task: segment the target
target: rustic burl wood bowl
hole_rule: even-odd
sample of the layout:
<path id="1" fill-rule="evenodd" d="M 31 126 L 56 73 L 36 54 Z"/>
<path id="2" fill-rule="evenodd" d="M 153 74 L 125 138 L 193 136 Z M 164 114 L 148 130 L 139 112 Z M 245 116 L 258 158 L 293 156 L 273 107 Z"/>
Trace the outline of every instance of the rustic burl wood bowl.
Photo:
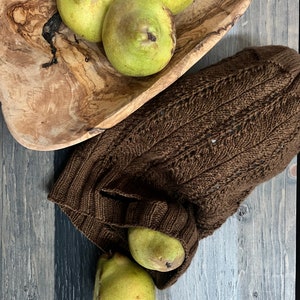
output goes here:
<path id="1" fill-rule="evenodd" d="M 164 70 L 152 76 L 137 78 L 122 76 L 114 70 L 105 57 L 101 44 L 89 43 L 75 36 L 67 27 L 62 24 L 52 40 L 56 50 L 57 63 L 45 68 L 43 65 L 52 59 L 50 44 L 42 37 L 43 26 L 56 12 L 55 0 L 2 0 L 0 11 L 1 44 L 0 53 L 0 99 L 4 118 L 11 133 L 18 142 L 28 148 L 36 150 L 53 150 L 67 147 L 92 137 L 113 126 L 125 118 L 180 77 L 214 46 L 236 22 L 249 6 L 251 0 L 195 0 L 191 6 L 175 17 L 177 44 L 174 56 Z"/>

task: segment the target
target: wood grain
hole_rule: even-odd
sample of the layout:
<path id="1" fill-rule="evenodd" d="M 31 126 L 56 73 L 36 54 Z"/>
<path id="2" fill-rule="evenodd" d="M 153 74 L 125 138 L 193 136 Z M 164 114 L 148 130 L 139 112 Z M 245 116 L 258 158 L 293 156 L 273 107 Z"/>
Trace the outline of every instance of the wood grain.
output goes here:
<path id="1" fill-rule="evenodd" d="M 39 152 L 26 149 L 15 141 L 8 130 L 0 113 L 0 239 L 0 299 L 11 300 L 83 300 L 91 299 L 94 276 L 95 264 L 99 251 L 83 236 L 74 228 L 66 217 L 46 199 L 48 185 L 53 179 L 54 172 L 58 175 L 68 157 L 70 149 L 57 151 Z M 243 204 L 238 213 L 231 218 L 212 236 L 202 241 L 195 258 L 187 272 L 169 289 L 157 292 L 157 300 L 247 300 L 252 299 L 275 300 L 295 300 L 296 216 L 296 179 L 289 175 L 289 167 L 296 163 L 295 158 L 284 172 L 257 188 Z M 276 0 L 263 1 L 253 0 L 247 12 L 225 38 L 203 57 L 191 71 L 195 71 L 228 56 L 245 47 L 254 45 L 283 44 L 298 50 L 299 36 L 299 0 L 284 1 Z M 0 89 L 0 101 L 3 102 L 4 91 Z"/>
<path id="2" fill-rule="evenodd" d="M 53 181 L 53 159 L 54 153 L 46 153 L 27 150 L 14 141 L 7 129 L 1 115 L 0 124 L 0 155 L 1 159 L 0 170 L 0 214 L 1 241 L 0 254 L 1 263 L 0 280 L 0 299 L 36 300 L 41 299 L 53 299 L 47 297 L 53 295 L 54 287 L 53 275 L 54 271 L 54 210 L 52 205 L 46 201 L 48 185 Z"/>
<path id="3" fill-rule="evenodd" d="M 40 1 L 36 0 L 20 1 L 5 0 L 0 8 L 1 20 L 0 18 L 1 35 L 4 40 L 0 55 L 3 62 L 0 66 L 2 101 L 3 114 L 13 136 L 25 147 L 37 150 L 51 150 L 63 148 L 87 139 L 114 125 L 122 120 L 176 80 L 192 66 L 224 36 L 249 6 L 250 0 L 194 0 L 193 4 L 175 17 L 177 45 L 174 55 L 165 69 L 155 75 L 139 78 L 123 76 L 114 70 L 108 62 L 101 45 L 86 42 L 80 38 L 74 39 L 74 34 L 63 25 L 54 39 L 57 50 L 58 64 L 48 68 L 40 67 L 51 58 L 49 46 L 41 34 L 43 26 L 56 10 L 55 1 Z"/>

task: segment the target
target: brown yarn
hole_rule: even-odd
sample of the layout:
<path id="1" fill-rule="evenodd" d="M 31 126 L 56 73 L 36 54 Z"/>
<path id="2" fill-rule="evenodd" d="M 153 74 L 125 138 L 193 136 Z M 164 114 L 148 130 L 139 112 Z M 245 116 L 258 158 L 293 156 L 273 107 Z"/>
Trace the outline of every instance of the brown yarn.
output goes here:
<path id="1" fill-rule="evenodd" d="M 256 186 L 281 172 L 300 150 L 300 55 L 294 50 L 281 46 L 266 46 L 246 49 L 193 75 L 185 76 L 122 122 L 98 136 L 77 146 L 66 167 L 55 184 L 49 196 L 68 215 L 75 226 L 104 251 L 115 250 L 124 252 L 129 255 L 127 240 L 127 228 L 131 226 L 142 226 L 161 231 L 181 240 L 186 252 L 186 257 L 182 267 L 167 273 L 150 271 L 158 288 L 165 288 L 173 284 L 186 271 L 197 249 L 198 241 L 213 233 L 237 210 L 240 204 Z"/>

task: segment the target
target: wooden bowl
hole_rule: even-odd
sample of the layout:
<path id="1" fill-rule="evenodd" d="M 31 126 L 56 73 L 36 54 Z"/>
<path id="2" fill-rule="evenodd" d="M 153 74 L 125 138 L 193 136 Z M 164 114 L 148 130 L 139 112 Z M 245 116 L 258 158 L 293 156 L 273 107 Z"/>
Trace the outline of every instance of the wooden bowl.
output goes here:
<path id="1" fill-rule="evenodd" d="M 113 69 L 107 60 L 100 44 L 89 43 L 75 36 L 63 23 L 52 41 L 57 49 L 57 63 L 47 68 L 41 66 L 52 59 L 50 46 L 42 36 L 43 26 L 56 11 L 55 0 L 42 1 L 36 0 L 2 0 L 0 11 L 1 44 L 0 55 L 0 99 L 4 118 L 11 133 L 18 142 L 28 148 L 36 150 L 53 150 L 67 147 L 90 138 L 113 126 L 125 118 L 180 77 L 213 47 L 237 21 L 247 8 L 252 0 L 195 0 L 191 6 L 175 17 L 177 41 L 176 51 L 168 66 L 162 71 L 154 75 L 142 78 L 123 77 Z"/>

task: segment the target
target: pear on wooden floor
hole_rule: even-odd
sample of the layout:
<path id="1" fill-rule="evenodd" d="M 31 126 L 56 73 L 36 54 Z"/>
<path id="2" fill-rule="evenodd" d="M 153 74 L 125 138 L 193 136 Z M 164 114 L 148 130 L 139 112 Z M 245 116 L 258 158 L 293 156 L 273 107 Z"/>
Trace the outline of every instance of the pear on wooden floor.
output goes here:
<path id="1" fill-rule="evenodd" d="M 134 300 L 138 299 L 143 300 L 156 300 L 155 286 L 152 277 L 143 268 L 127 257 L 119 253 L 115 253 L 113 254 L 104 254 L 98 259 L 93 299 L 94 300 Z"/>

